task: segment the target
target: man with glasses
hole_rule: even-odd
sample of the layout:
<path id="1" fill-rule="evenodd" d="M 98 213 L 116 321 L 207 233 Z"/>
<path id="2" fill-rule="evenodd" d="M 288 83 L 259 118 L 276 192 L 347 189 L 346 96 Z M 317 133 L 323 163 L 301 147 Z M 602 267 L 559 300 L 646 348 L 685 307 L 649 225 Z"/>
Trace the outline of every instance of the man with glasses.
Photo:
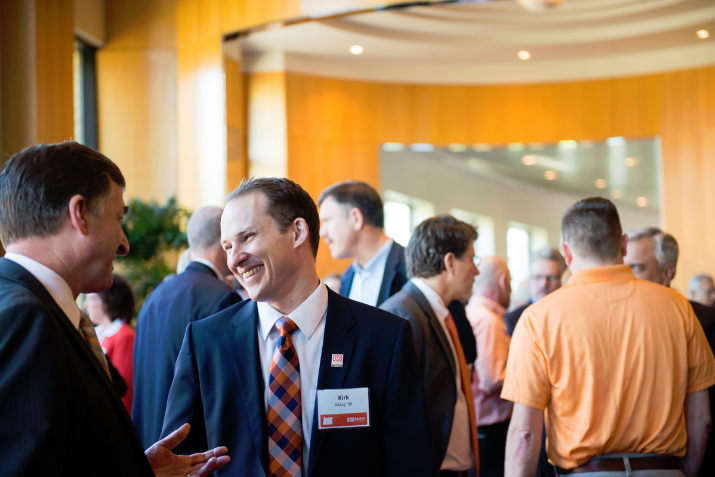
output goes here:
<path id="1" fill-rule="evenodd" d="M 511 337 L 517 322 L 526 308 L 538 300 L 561 287 L 561 280 L 566 267 L 563 257 L 557 249 L 553 248 L 542 248 L 533 253 L 530 262 L 530 276 L 529 280 L 530 294 L 530 299 L 528 303 L 507 313 L 504 318 L 506 323 L 508 332 Z"/>

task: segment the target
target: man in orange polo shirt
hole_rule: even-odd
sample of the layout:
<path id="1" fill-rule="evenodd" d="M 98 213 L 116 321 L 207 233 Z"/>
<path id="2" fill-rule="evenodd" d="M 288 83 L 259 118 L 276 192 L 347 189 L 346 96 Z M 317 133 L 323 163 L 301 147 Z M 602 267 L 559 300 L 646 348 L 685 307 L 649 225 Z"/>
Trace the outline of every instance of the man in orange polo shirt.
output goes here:
<path id="1" fill-rule="evenodd" d="M 627 244 L 615 206 L 605 198 L 588 198 L 573 204 L 562 217 L 563 253 L 573 275 L 567 285 L 543 298 L 525 311 L 513 334 L 502 397 L 515 403 L 507 440 L 505 465 L 507 476 L 533 476 L 536 467 L 544 416 L 546 420 L 547 453 L 558 474 L 581 472 L 597 475 L 670 476 L 695 475 L 700 465 L 710 425 L 707 388 L 715 383 L 715 359 L 692 309 L 684 297 L 663 286 L 637 279 L 623 261 Z"/>

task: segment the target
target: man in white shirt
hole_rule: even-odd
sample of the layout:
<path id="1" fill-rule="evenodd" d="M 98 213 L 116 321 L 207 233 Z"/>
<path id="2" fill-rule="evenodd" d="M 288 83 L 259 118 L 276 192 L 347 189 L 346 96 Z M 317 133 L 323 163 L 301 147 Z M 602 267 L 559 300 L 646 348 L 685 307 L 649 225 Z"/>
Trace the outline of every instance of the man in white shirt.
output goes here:
<path id="1" fill-rule="evenodd" d="M 353 258 L 353 262 L 345 271 L 341 277 L 340 294 L 355 300 L 373 306 L 378 306 L 402 287 L 406 281 L 404 254 L 404 248 L 389 238 L 384 232 L 384 219 L 383 204 L 378 192 L 365 182 L 346 181 L 332 185 L 321 193 L 318 200 L 320 211 L 321 226 L 320 233 L 330 248 L 332 256 L 337 259 Z"/>
<path id="2" fill-rule="evenodd" d="M 344 298 L 328 290 L 318 277 L 315 260 L 319 242 L 319 219 L 316 205 L 302 187 L 287 179 L 254 179 L 244 182 L 228 196 L 221 222 L 221 238 L 230 269 L 251 298 L 187 327 L 167 404 L 163 433 L 179 422 L 192 423 L 191 443 L 225 442 L 232 449 L 232 461 L 216 475 L 275 475 L 304 477 L 430 475 L 431 463 L 424 410 L 424 400 L 409 324 L 381 310 Z"/>
<path id="3" fill-rule="evenodd" d="M 479 272 L 475 264 L 474 242 L 478 236 L 475 227 L 447 215 L 442 215 L 424 221 L 416 227 L 406 249 L 407 269 L 410 280 L 400 291 L 382 304 L 381 308 L 404 318 L 410 323 L 414 337 L 414 345 L 422 372 L 431 448 L 435 465 L 441 476 L 465 476 L 479 466 L 474 415 L 474 406 L 466 360 L 447 304 L 454 300 L 465 300 L 470 296 L 473 279 Z"/>
<path id="4" fill-rule="evenodd" d="M 106 363 L 89 320 L 80 313 L 75 301 L 79 293 L 104 291 L 112 285 L 112 264 L 115 256 L 127 254 L 130 248 L 120 223 L 127 210 L 122 196 L 125 183 L 121 171 L 112 161 L 88 147 L 73 142 L 27 147 L 9 159 L 0 172 L 0 238 L 8 254 L 0 262 L 0 391 L 0 475 L 107 476 L 206 475 L 229 460 L 224 447 L 191 456 L 177 456 L 170 451 L 190 432 L 186 425 L 143 452 L 138 437 L 106 371 Z"/>

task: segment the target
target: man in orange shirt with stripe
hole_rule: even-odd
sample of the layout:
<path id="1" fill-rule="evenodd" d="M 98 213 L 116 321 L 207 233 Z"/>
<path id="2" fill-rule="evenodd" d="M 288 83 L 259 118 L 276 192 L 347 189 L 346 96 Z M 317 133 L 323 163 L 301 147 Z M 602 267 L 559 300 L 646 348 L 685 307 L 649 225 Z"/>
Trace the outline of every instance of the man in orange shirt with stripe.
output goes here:
<path id="1" fill-rule="evenodd" d="M 525 311 L 514 332 L 502 397 L 515 403 L 507 440 L 505 465 L 507 476 L 533 476 L 536 467 L 544 416 L 546 421 L 547 453 L 558 474 L 585 473 L 590 477 L 600 476 L 671 477 L 697 474 L 710 426 L 710 418 L 707 388 L 715 383 L 715 359 L 691 307 L 683 296 L 663 286 L 637 279 L 623 261 L 627 244 L 615 206 L 606 199 L 589 197 L 568 208 L 562 219 L 563 253 L 573 275 L 567 285 L 543 298 Z"/>

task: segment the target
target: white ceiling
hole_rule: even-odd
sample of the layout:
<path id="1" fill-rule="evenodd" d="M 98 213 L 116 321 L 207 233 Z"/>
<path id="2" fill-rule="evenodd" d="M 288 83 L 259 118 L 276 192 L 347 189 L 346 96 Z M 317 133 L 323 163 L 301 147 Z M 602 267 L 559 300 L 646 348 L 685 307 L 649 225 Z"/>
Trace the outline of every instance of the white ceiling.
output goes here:
<path id="1" fill-rule="evenodd" d="M 453 84 L 548 82 L 643 74 L 715 64 L 715 0 L 565 0 L 559 7 L 543 12 L 528 12 L 511 0 L 493 0 L 416 6 L 400 9 L 376 11 L 297 22 L 293 25 L 273 24 L 238 37 L 243 53 L 244 68 L 248 71 L 267 71 L 284 70 L 363 80 Z M 360 56 L 349 55 L 348 48 L 354 44 L 364 45 L 365 53 Z M 518 61 L 516 53 L 523 49 L 531 51 L 532 60 Z M 712 36 L 705 40 L 697 39 L 695 31 L 702 28 L 708 29 Z"/>

